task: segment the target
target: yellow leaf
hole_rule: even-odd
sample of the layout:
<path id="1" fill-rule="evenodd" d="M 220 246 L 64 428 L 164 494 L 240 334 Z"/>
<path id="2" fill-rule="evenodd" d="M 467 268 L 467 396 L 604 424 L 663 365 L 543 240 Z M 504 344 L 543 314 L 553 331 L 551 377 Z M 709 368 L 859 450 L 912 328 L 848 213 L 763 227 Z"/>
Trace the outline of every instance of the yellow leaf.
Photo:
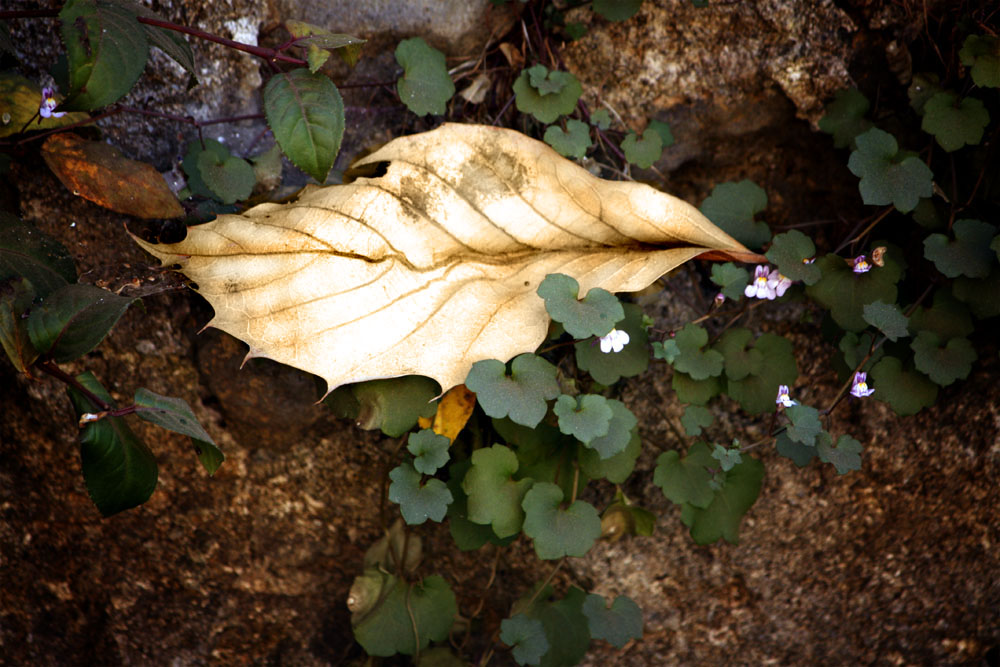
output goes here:
<path id="1" fill-rule="evenodd" d="M 32 81 L 10 71 L 0 72 L 0 138 L 24 131 L 48 130 L 86 120 L 90 116 L 83 112 L 69 112 L 58 118 L 54 117 L 44 118 L 36 117 L 42 100 L 42 89 Z M 24 125 L 32 120 L 29 126 Z"/>
<path id="2" fill-rule="evenodd" d="M 239 215 L 222 215 L 212 222 L 190 228 L 185 241 L 159 245 L 136 241 L 166 265 L 178 264 L 216 311 L 209 324 L 248 342 L 251 356 L 264 356 L 324 377 L 331 389 L 346 383 L 411 374 L 437 379 L 443 391 L 463 382 L 474 361 L 509 358 L 535 349 L 546 337 L 549 319 L 543 301 L 534 291 L 548 273 L 567 273 L 579 282 L 581 296 L 596 286 L 612 291 L 638 291 L 683 262 L 712 250 L 743 261 L 763 261 L 716 227 L 693 206 L 640 183 L 602 181 L 544 144 L 511 130 L 475 125 L 446 124 L 434 131 L 396 139 L 355 164 L 355 170 L 367 167 L 383 174 L 338 186 L 309 188 L 292 204 L 261 204 Z"/>
<path id="3" fill-rule="evenodd" d="M 476 404 L 476 393 L 469 391 L 463 383 L 452 388 L 440 399 L 436 413 L 432 420 L 422 417 L 418 418 L 418 424 L 422 429 L 431 428 L 438 434 L 447 437 L 452 443 L 465 426 L 473 411 Z"/>

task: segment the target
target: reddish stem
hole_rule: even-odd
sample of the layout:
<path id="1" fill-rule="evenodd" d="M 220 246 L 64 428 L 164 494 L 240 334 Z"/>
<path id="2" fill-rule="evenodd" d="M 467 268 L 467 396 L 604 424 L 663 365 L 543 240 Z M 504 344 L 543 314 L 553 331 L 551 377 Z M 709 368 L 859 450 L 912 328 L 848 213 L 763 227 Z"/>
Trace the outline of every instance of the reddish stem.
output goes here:
<path id="1" fill-rule="evenodd" d="M 201 30 L 164 21 L 140 16 L 136 18 L 140 23 L 188 34 L 209 41 L 213 42 L 260 57 L 270 62 L 280 61 L 301 66 L 308 66 L 306 61 L 283 54 L 274 49 L 255 46 L 227 39 Z"/>
<path id="2" fill-rule="evenodd" d="M 65 383 L 85 396 L 94 405 L 102 411 L 107 411 L 112 409 L 110 405 L 80 383 L 78 380 L 61 369 L 51 361 L 37 362 L 35 367 Z"/>

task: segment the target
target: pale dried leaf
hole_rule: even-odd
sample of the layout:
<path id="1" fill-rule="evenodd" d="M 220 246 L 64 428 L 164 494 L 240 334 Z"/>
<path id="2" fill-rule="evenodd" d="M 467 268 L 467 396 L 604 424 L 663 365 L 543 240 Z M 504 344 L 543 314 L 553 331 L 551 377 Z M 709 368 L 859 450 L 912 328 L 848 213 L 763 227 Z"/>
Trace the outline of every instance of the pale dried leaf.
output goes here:
<path id="1" fill-rule="evenodd" d="M 222 215 L 213 222 L 190 228 L 184 242 L 166 245 L 140 244 L 168 265 L 177 263 L 217 313 L 210 324 L 249 343 L 251 356 L 264 356 L 319 375 L 333 388 L 345 383 L 410 374 L 432 376 L 444 390 L 463 382 L 474 361 L 493 358 L 503 360 L 535 349 L 546 337 L 549 319 L 536 289 L 548 273 L 565 273 L 579 280 L 581 296 L 595 286 L 615 292 L 641 290 L 669 270 L 709 249 L 752 262 L 759 259 L 684 202 L 640 183 L 604 181 L 562 157 L 545 144 L 509 130 L 483 126 L 447 124 L 431 132 L 397 139 L 355 164 L 355 169 L 387 164 L 384 175 L 343 185 L 308 189 L 293 204 L 262 204 L 240 215 Z"/>

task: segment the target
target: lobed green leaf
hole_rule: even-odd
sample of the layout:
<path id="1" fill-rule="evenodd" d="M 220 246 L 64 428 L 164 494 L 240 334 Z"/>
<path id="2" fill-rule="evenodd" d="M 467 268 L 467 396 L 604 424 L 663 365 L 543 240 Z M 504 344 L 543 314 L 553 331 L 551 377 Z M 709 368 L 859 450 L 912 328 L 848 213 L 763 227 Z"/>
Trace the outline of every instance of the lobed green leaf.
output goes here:
<path id="1" fill-rule="evenodd" d="M 548 407 L 546 401 L 556 398 L 561 392 L 556 379 L 556 367 L 534 354 L 522 354 L 514 359 L 511 366 L 511 376 L 506 375 L 504 363 L 494 360 L 484 360 L 475 363 L 467 376 L 465 383 L 468 388 L 477 394 L 477 401 L 488 416 L 499 418 L 510 416 L 511 421 L 534 428 L 544 417 Z"/>
<path id="2" fill-rule="evenodd" d="M 801 281 L 807 285 L 812 285 L 819 281 L 821 274 L 819 267 L 811 261 L 816 251 L 815 246 L 811 238 L 796 229 L 775 236 L 771 246 L 766 253 L 768 260 L 776 265 L 780 273 L 794 281 Z"/>
<path id="3" fill-rule="evenodd" d="M 984 104 L 976 98 L 966 97 L 959 101 L 956 94 L 949 92 L 939 92 L 930 98 L 923 107 L 923 117 L 921 128 L 934 136 L 939 145 L 946 151 L 951 152 L 968 145 L 979 144 L 990 118 Z"/>
<path id="4" fill-rule="evenodd" d="M 739 182 L 729 182 L 716 185 L 710 196 L 704 200 L 700 208 L 702 213 L 731 236 L 751 249 L 759 249 L 771 239 L 771 231 L 765 222 L 755 220 L 756 214 L 767 208 L 767 196 L 765 191 L 753 181 L 744 180 Z"/>
<path id="5" fill-rule="evenodd" d="M 524 520 L 522 501 L 534 482 L 530 479 L 514 480 L 513 476 L 518 468 L 518 460 L 513 451 L 501 444 L 477 450 L 471 455 L 472 466 L 466 474 L 461 486 L 467 495 L 468 519 L 474 523 L 491 525 L 495 534 L 502 538 L 514 535 L 520 531 Z"/>
<path id="6" fill-rule="evenodd" d="M 447 512 L 448 506 L 454 499 L 446 484 L 440 480 L 432 478 L 421 484 L 421 474 L 408 463 L 403 463 L 391 470 L 389 476 L 392 481 L 388 491 L 389 500 L 399 504 L 404 521 L 410 525 L 421 525 L 429 519 L 435 522 L 441 522 Z"/>
<path id="7" fill-rule="evenodd" d="M 533 115 L 538 121 L 548 124 L 554 122 L 560 115 L 572 114 L 582 93 L 582 87 L 576 77 L 567 72 L 551 71 L 539 64 L 522 71 L 520 75 L 513 85 L 516 107 L 520 112 Z"/>
<path id="8" fill-rule="evenodd" d="M 508 646 L 512 647 L 511 655 L 519 665 L 538 665 L 542 658 L 548 651 L 550 647 L 545 634 L 544 626 L 540 620 L 529 618 L 523 613 L 519 613 L 510 618 L 504 619 L 501 624 L 500 640 Z"/>
<path id="9" fill-rule="evenodd" d="M 455 86 L 448 72 L 444 54 L 430 46 L 421 37 L 414 37 L 400 42 L 395 51 L 396 60 L 404 70 L 403 76 L 397 83 L 397 91 L 402 101 L 415 115 L 422 116 L 430 114 L 441 115 L 447 111 L 447 103 L 455 93 Z"/>
<path id="10" fill-rule="evenodd" d="M 840 435 L 835 447 L 832 442 L 832 438 L 827 432 L 823 432 L 817 439 L 815 450 L 821 461 L 825 463 L 834 464 L 838 474 L 842 475 L 852 471 L 857 471 L 861 469 L 861 459 L 862 445 L 858 440 L 846 435 Z"/>
<path id="11" fill-rule="evenodd" d="M 997 227 L 976 219 L 962 219 L 956 221 L 952 227 L 955 237 L 953 241 L 943 234 L 938 233 L 929 235 L 924 241 L 924 257 L 933 262 L 939 271 L 947 277 L 952 278 L 962 275 L 971 278 L 986 278 L 995 264 L 996 257 L 990 245 L 998 231 Z"/>
<path id="12" fill-rule="evenodd" d="M 863 306 L 863 317 L 865 321 L 878 329 L 890 340 L 894 342 L 900 338 L 909 337 L 908 319 L 896 303 L 885 303 L 879 299 Z"/>
<path id="13" fill-rule="evenodd" d="M 899 153 L 897 141 L 892 135 L 877 128 L 873 128 L 855 137 L 857 148 L 851 154 L 848 164 L 850 171 L 860 178 L 859 187 L 863 202 L 868 205 L 894 205 L 901 213 L 907 213 L 915 208 L 920 198 L 932 196 L 933 190 L 933 174 L 928 166 L 917 157 Z"/>
<path id="14" fill-rule="evenodd" d="M 932 381 L 941 386 L 947 386 L 960 379 L 965 379 L 971 371 L 972 365 L 977 360 L 977 355 L 969 340 L 963 337 L 954 337 L 943 343 L 935 332 L 927 331 L 919 331 L 911 344 L 914 354 L 914 362 L 916 369 L 926 374 Z"/>
<path id="15" fill-rule="evenodd" d="M 643 634 L 643 621 L 641 609 L 631 598 L 621 595 L 617 596 L 609 608 L 604 597 L 596 594 L 589 594 L 583 604 L 582 611 L 588 620 L 588 627 L 593 638 L 605 640 L 618 648 L 623 648 L 631 639 L 641 639 Z"/>
<path id="16" fill-rule="evenodd" d="M 572 118 L 566 122 L 568 129 L 564 130 L 557 125 L 551 125 L 545 130 L 544 141 L 554 148 L 557 152 L 565 157 L 580 159 L 584 157 L 588 148 L 592 145 L 589 127 L 581 121 Z"/>
<path id="17" fill-rule="evenodd" d="M 411 433 L 408 437 L 407 449 L 415 457 L 413 463 L 416 470 L 427 475 L 432 475 L 448 461 L 450 442 L 448 437 L 440 435 L 429 429 L 423 429 L 416 433 Z"/>
<path id="18" fill-rule="evenodd" d="M 579 283 L 573 278 L 564 274 L 548 274 L 537 289 L 538 295 L 543 298 L 547 312 L 553 320 L 560 323 L 571 336 L 578 339 L 607 335 L 625 315 L 622 305 L 614 295 L 604 289 L 596 288 L 591 289 L 583 300 L 578 300 L 579 290 Z"/>
<path id="19" fill-rule="evenodd" d="M 585 501 L 577 500 L 564 509 L 560 507 L 564 493 L 557 485 L 546 482 L 541 482 L 533 485 L 523 498 L 522 507 L 525 513 L 523 528 L 525 534 L 533 539 L 536 554 L 544 561 L 569 556 L 582 557 L 587 553 L 601 535 L 601 521 L 596 509 Z"/>
<path id="20" fill-rule="evenodd" d="M 655 129 L 647 128 L 640 139 L 635 132 L 629 132 L 622 142 L 621 147 L 627 161 L 643 169 L 648 169 L 658 160 L 662 153 L 663 147 L 662 137 Z"/>

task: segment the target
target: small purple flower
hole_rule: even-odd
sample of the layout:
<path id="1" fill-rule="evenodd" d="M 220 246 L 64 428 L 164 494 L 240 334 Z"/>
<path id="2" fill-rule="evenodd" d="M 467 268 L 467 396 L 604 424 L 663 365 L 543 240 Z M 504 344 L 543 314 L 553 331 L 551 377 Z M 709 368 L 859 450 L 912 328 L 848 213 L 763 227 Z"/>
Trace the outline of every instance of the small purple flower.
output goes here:
<path id="1" fill-rule="evenodd" d="M 613 328 L 608 334 L 600 338 L 600 345 L 602 353 L 608 353 L 613 351 L 615 353 L 621 352 L 625 345 L 629 343 L 630 337 L 628 333 Z"/>
<path id="2" fill-rule="evenodd" d="M 815 257 L 811 257 L 813 258 L 804 258 L 802 261 L 803 265 L 810 265 L 814 263 L 815 261 Z"/>
<path id="3" fill-rule="evenodd" d="M 874 389 L 868 387 L 866 380 L 866 372 L 857 372 L 854 376 L 850 393 L 857 398 L 863 398 L 869 396 L 874 393 Z"/>
<path id="4" fill-rule="evenodd" d="M 65 112 L 58 112 L 54 111 L 58 104 L 54 96 L 55 92 L 53 88 L 49 87 L 45 87 L 42 91 L 42 100 L 39 109 L 39 115 L 43 118 L 48 118 L 50 117 L 59 118 L 65 115 Z"/>
<path id="5" fill-rule="evenodd" d="M 718 292 L 714 298 L 714 303 L 716 307 L 720 306 L 726 301 L 726 297 L 722 292 Z"/>
<path id="6" fill-rule="evenodd" d="M 777 297 L 782 297 L 787 290 L 792 285 L 792 281 L 776 269 L 771 271 L 768 277 L 768 283 L 773 286 L 774 291 Z"/>
<path id="7" fill-rule="evenodd" d="M 773 300 L 777 297 L 774 285 L 769 280 L 769 273 L 767 265 L 758 265 L 755 270 L 755 274 L 753 279 L 750 284 L 746 287 L 744 293 L 749 298 L 753 298 Z"/>
<path id="8" fill-rule="evenodd" d="M 865 255 L 859 255 L 853 262 L 853 272 L 857 274 L 862 274 L 867 272 L 871 270 L 871 265 L 867 261 Z"/>
<path id="9" fill-rule="evenodd" d="M 798 402 L 793 400 L 790 398 L 789 387 L 786 385 L 780 385 L 778 391 L 776 400 L 776 404 L 779 404 L 786 408 L 788 408 L 798 404 Z"/>

